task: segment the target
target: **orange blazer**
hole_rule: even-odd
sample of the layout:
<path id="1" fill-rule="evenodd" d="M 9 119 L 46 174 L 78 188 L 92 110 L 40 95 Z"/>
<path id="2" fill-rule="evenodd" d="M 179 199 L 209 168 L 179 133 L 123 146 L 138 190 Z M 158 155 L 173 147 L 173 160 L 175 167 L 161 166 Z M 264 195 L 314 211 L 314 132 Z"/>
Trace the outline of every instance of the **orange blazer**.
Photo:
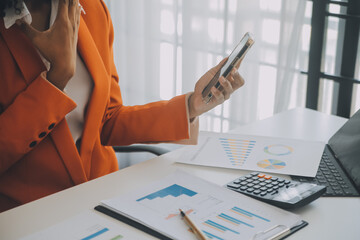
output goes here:
<path id="1" fill-rule="evenodd" d="M 102 0 L 86 0 L 80 1 L 87 14 L 81 16 L 78 43 L 78 50 L 93 79 L 94 87 L 87 108 L 81 144 L 78 152 L 64 116 L 76 107 L 74 102 L 41 76 L 46 69 L 36 50 L 17 25 L 5 30 L 2 19 L 0 22 L 0 100 L 0 212 L 107 174 L 118 169 L 117 159 L 111 146 L 145 142 L 172 141 L 189 138 L 188 120 L 184 95 L 176 97 L 168 101 L 161 101 L 139 106 L 124 106 L 122 100 L 113 58 L 113 42 L 114 34 L 109 12 Z"/>

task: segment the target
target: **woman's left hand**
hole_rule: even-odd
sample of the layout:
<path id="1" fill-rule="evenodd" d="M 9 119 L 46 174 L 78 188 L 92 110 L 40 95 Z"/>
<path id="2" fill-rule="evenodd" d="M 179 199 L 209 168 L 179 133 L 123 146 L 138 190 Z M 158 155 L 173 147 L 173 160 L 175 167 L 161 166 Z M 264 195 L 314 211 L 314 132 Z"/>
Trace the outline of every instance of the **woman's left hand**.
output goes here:
<path id="1" fill-rule="evenodd" d="M 210 110 L 218 105 L 223 103 L 225 100 L 229 99 L 231 94 L 236 90 L 242 86 L 243 86 L 245 81 L 237 71 L 239 67 L 240 63 L 233 69 L 226 79 L 220 76 L 219 81 L 222 87 L 222 90 L 219 90 L 214 87 L 212 87 L 211 91 L 213 95 L 210 101 L 207 103 L 203 100 L 202 96 L 202 92 L 205 87 L 221 68 L 226 62 L 227 58 L 225 58 L 216 66 L 211 69 L 202 76 L 197 82 L 195 86 L 194 92 L 190 96 L 188 101 L 189 107 L 189 118 L 192 119 Z"/>

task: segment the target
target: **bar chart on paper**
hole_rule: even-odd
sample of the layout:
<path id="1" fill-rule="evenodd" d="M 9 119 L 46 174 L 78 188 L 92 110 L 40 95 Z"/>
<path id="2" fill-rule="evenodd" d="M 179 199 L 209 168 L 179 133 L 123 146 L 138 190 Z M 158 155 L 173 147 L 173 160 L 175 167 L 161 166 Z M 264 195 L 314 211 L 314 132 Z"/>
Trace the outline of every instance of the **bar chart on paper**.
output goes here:
<path id="1" fill-rule="evenodd" d="M 129 229 L 123 225 L 120 225 L 112 222 L 102 216 L 90 211 L 87 211 L 74 216 L 64 221 L 50 227 L 37 232 L 20 239 L 21 240 L 61 240 L 65 239 L 74 240 L 118 240 L 141 239 L 145 239 L 144 236 L 131 229 Z M 152 237 L 147 239 L 153 239 Z"/>
<path id="2" fill-rule="evenodd" d="M 241 139 L 223 138 L 217 138 L 220 143 L 230 163 L 234 166 L 240 166 L 244 165 L 244 164 L 249 157 L 253 148 L 255 147 L 256 141 L 250 140 Z"/>
<path id="3" fill-rule="evenodd" d="M 284 174 L 299 175 L 312 177 L 316 175 L 317 170 L 324 148 L 325 144 L 321 142 L 297 140 L 295 139 L 287 139 L 259 136 L 252 136 L 233 134 L 225 134 L 202 132 L 199 139 L 199 144 L 196 146 L 188 146 L 181 157 L 177 159 L 177 162 L 191 164 L 217 167 L 230 168 L 279 173 Z"/>
<path id="4" fill-rule="evenodd" d="M 210 185 L 206 182 L 184 173 L 177 173 L 168 177 L 162 181 L 147 187 L 132 194 L 101 202 L 106 206 L 116 209 L 121 213 L 130 216 L 134 219 L 152 227 L 163 233 L 171 233 L 169 238 L 182 239 L 196 239 L 179 215 L 179 208 L 181 208 L 195 223 L 202 232 L 210 239 L 218 240 L 227 239 L 249 239 L 261 230 L 269 228 L 279 223 L 279 216 L 283 216 L 283 212 L 278 213 L 275 209 L 271 208 L 269 212 L 262 203 L 258 203 L 251 199 L 246 198 L 239 200 L 239 196 L 233 197 L 233 193 L 219 186 Z M 288 219 L 281 219 L 281 224 L 287 224 L 295 219 L 293 215 Z"/>

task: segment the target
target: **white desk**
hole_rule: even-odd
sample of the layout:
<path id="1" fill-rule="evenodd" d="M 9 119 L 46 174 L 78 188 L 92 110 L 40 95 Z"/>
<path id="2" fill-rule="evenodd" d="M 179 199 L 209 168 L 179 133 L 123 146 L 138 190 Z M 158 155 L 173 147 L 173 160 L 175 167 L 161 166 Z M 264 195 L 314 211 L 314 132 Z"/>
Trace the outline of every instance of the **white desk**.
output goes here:
<path id="1" fill-rule="evenodd" d="M 9 240 L 21 237 L 48 227 L 86 210 L 94 208 L 101 200 L 113 197 L 119 194 L 128 192 L 150 181 L 159 179 L 174 169 L 178 168 L 217 184 L 222 185 L 247 172 L 237 170 L 195 166 L 174 163 L 175 159 L 180 155 L 181 149 L 175 151 L 94 180 L 13 209 L 0 214 L 0 238 Z M 323 197 L 308 205 L 293 212 L 301 215 L 303 219 L 309 222 L 308 226 L 293 235 L 288 239 L 347 239 L 360 239 L 360 198 L 327 198 Z M 263 135 L 327 141 L 333 133 L 342 126 L 346 119 L 324 114 L 311 110 L 298 108 L 274 116 L 239 128 L 233 131 L 239 133 Z M 144 234 L 144 239 L 153 239 Z M 115 220 L 108 218 L 119 224 L 124 224 Z"/>

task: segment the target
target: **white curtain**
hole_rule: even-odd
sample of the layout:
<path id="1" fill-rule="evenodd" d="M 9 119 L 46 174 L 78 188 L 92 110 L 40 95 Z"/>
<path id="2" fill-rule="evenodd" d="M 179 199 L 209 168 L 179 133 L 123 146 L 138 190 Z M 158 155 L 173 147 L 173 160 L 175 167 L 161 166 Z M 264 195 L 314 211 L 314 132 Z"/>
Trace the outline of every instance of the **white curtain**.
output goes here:
<path id="1" fill-rule="evenodd" d="M 239 72 L 245 78 L 246 84 L 232 96 L 230 100 L 200 118 L 200 130 L 224 132 L 246 123 L 271 116 L 275 113 L 299 106 L 305 106 L 306 76 L 300 75 L 300 70 L 307 70 L 307 59 L 310 30 L 311 1 L 300 0 L 112 0 L 106 0 L 113 22 L 115 33 L 115 60 L 120 78 L 120 83 L 125 105 L 143 104 L 152 101 L 167 99 L 177 95 L 191 91 L 199 77 L 229 53 L 246 32 L 251 32 L 255 39 L 255 43 L 243 62 Z"/>

